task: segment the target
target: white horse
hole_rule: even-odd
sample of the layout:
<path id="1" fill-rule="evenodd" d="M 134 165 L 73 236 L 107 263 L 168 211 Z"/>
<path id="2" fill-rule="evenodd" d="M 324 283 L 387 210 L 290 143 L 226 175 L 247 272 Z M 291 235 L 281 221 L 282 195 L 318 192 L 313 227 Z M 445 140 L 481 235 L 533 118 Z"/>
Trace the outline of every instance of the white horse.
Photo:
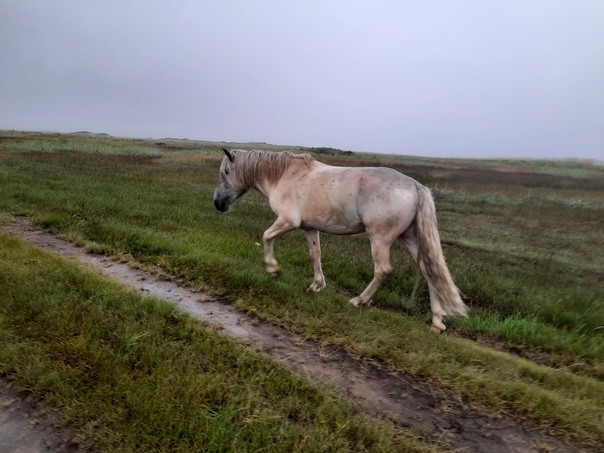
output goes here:
<path id="1" fill-rule="evenodd" d="M 437 225 L 434 202 L 428 189 L 413 179 L 390 168 L 370 167 L 340 167 L 323 164 L 308 154 L 281 153 L 223 149 L 225 156 L 220 167 L 219 183 L 213 197 L 215 207 L 225 213 L 235 201 L 253 187 L 266 196 L 278 219 L 263 233 L 264 260 L 268 273 L 278 275 L 279 267 L 273 253 L 274 239 L 288 231 L 299 228 L 305 231 L 314 270 L 314 279 L 308 290 L 319 291 L 326 286 L 321 264 L 319 232 L 345 235 L 366 232 L 369 237 L 374 265 L 374 278 L 361 294 L 349 301 L 355 306 L 368 304 L 384 280 L 392 271 L 390 256 L 391 245 L 397 240 L 404 244 L 417 263 L 428 283 L 431 303 L 433 331 L 438 332 L 445 330 L 442 318 L 448 315 L 466 315 L 467 309 L 451 277 L 443 256 Z"/>

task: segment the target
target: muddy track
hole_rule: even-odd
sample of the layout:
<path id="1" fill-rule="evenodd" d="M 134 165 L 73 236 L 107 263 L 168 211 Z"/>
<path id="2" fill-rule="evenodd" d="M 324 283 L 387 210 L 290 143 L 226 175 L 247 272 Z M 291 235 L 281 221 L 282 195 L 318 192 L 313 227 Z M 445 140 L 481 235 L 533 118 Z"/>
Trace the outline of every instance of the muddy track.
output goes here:
<path id="1" fill-rule="evenodd" d="M 266 353 L 293 371 L 306 375 L 347 395 L 373 414 L 391 419 L 398 425 L 425 433 L 431 439 L 439 439 L 445 447 L 464 452 L 567 452 L 588 450 L 571 445 L 565 440 L 553 437 L 536 428 L 505 417 L 491 417 L 468 402 L 438 387 L 428 380 L 410 375 L 353 356 L 340 349 L 322 346 L 296 337 L 286 330 L 263 322 L 236 309 L 230 301 L 183 287 L 104 256 L 91 254 L 76 246 L 47 232 L 34 229 L 26 218 L 20 217 L 11 223 L 0 226 L 5 231 L 52 252 L 73 259 L 139 290 L 174 303 L 180 308 L 219 330 L 226 335 Z"/>
<path id="2" fill-rule="evenodd" d="M 71 453 L 81 453 L 87 451 L 79 445 L 77 430 L 65 424 L 56 410 L 34 399 L 14 390 L 7 383 L 0 381 L 0 452 L 5 453 L 11 452 L 20 453 L 54 452 Z"/>

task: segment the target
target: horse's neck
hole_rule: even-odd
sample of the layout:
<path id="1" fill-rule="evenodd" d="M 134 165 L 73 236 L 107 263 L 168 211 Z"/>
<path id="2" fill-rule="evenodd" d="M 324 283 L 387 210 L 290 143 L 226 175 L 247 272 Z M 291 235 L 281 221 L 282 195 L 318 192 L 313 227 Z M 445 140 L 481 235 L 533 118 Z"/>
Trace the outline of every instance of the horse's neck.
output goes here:
<path id="1" fill-rule="evenodd" d="M 249 176 L 248 181 L 251 187 L 257 190 L 265 196 L 269 197 L 272 185 L 267 176 L 264 172 L 258 170 L 259 162 L 248 162 L 249 168 L 245 169 Z M 260 155 L 260 159 L 264 159 L 268 157 L 264 154 Z"/>
<path id="2" fill-rule="evenodd" d="M 272 190 L 272 185 L 268 184 L 266 180 L 259 179 L 251 186 L 255 189 L 267 197 L 269 197 Z"/>
<path id="3" fill-rule="evenodd" d="M 258 172 L 254 175 L 254 184 L 251 186 L 269 198 L 271 192 L 278 186 L 282 178 L 284 177 L 293 170 L 295 172 L 298 167 L 302 165 L 306 165 L 302 159 L 291 158 L 287 158 L 287 160 L 284 164 L 275 162 L 271 164 L 278 166 L 278 170 L 272 168 L 277 173 L 270 176 L 270 171 Z M 268 164 L 270 167 L 271 163 Z"/>

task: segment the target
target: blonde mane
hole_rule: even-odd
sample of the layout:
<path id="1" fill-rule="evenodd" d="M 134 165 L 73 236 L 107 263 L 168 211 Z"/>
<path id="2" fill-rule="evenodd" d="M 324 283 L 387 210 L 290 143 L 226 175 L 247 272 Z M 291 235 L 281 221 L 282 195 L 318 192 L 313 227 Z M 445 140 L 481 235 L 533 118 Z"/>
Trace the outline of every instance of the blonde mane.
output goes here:
<path id="1" fill-rule="evenodd" d="M 287 151 L 281 152 L 247 151 L 238 150 L 233 152 L 237 168 L 236 177 L 241 186 L 247 188 L 253 187 L 255 183 L 261 180 L 265 180 L 272 185 L 277 182 L 292 163 L 301 161 L 307 166 L 311 165 L 314 159 L 310 154 L 295 154 Z"/>

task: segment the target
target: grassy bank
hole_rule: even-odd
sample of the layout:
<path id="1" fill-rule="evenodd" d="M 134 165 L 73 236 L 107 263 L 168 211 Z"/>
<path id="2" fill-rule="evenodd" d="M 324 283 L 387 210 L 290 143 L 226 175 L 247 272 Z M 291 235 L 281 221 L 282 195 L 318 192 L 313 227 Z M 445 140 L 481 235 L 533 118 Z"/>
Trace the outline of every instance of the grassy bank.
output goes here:
<path id="1" fill-rule="evenodd" d="M 66 261 L 28 246 L 21 241 L 0 234 L 0 375 L 13 381 L 16 387 L 42 397 L 60 408 L 65 418 L 84 431 L 85 441 L 99 451 L 239 451 L 420 451 L 426 449 L 408 435 L 387 423 L 359 416 L 349 403 L 288 372 L 268 359 L 218 335 L 175 309 L 172 305 L 147 297 Z"/>
<path id="2" fill-rule="evenodd" d="M 372 309 L 357 309 L 346 302 L 361 291 L 371 278 L 372 269 L 367 238 L 322 236 L 324 269 L 329 288 L 318 294 L 305 293 L 313 275 L 302 234 L 294 231 L 276 242 L 275 251 L 284 271 L 279 279 L 270 279 L 263 270 L 259 240 L 274 216 L 259 194 L 248 194 L 227 216 L 215 212 L 211 201 L 220 155 L 216 146 L 190 143 L 157 144 L 153 142 L 84 138 L 12 135 L 0 142 L 0 183 L 5 191 L 0 206 L 5 213 L 29 215 L 40 224 L 95 251 L 119 256 L 197 286 L 211 288 L 229 295 L 243 309 L 314 339 L 339 345 L 423 375 L 494 407 L 536 419 L 575 434 L 602 440 L 604 312 L 604 267 L 601 242 L 604 177 L 601 168 L 586 163 L 534 162 L 524 166 L 514 162 L 453 161 L 366 155 L 320 157 L 330 163 L 352 165 L 390 165 L 414 177 L 434 189 L 445 253 L 455 279 L 473 311 L 469 320 L 451 320 L 446 335 L 434 336 L 427 329 L 429 306 L 427 288 L 422 280 L 416 292 L 417 268 L 400 248 L 393 249 L 395 271 L 375 297 Z"/>

